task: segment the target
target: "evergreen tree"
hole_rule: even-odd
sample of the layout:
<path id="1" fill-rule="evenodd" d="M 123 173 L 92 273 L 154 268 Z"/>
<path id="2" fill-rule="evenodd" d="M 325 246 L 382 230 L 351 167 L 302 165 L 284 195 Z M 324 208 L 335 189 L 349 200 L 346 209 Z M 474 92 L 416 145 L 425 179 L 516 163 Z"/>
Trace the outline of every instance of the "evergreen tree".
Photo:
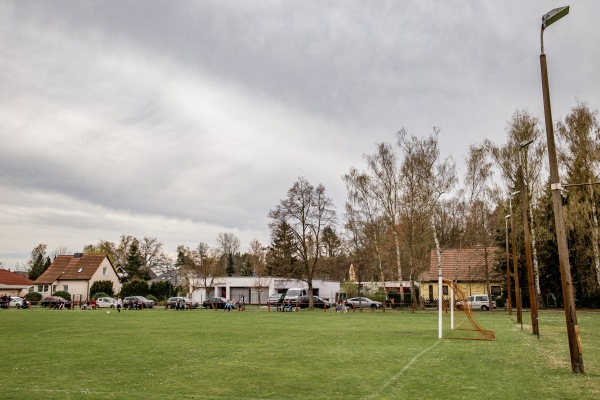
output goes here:
<path id="1" fill-rule="evenodd" d="M 40 244 L 34 248 L 31 253 L 31 258 L 28 263 L 30 268 L 29 271 L 29 279 L 35 280 L 45 272 L 51 264 L 50 257 L 46 255 L 47 244 Z"/>
<path id="2" fill-rule="evenodd" d="M 127 260 L 124 268 L 128 275 L 128 279 L 132 279 L 137 277 L 143 280 L 147 280 L 150 278 L 148 272 L 141 268 L 143 264 L 143 258 L 139 250 L 139 244 L 136 238 L 131 244 L 128 251 L 127 256 Z"/>

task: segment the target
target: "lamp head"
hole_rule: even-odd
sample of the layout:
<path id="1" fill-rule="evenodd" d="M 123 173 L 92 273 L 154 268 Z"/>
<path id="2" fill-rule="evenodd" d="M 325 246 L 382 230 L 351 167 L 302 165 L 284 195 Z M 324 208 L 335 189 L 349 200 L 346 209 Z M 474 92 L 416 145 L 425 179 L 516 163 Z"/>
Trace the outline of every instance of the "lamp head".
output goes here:
<path id="1" fill-rule="evenodd" d="M 546 13 L 542 18 L 542 30 L 543 30 L 569 13 L 569 6 L 562 7 L 556 8 Z"/>
<path id="2" fill-rule="evenodd" d="M 510 215 L 506 215 L 505 219 L 507 220 L 512 217 L 511 216 L 510 214 L 509 214 Z"/>
<path id="3" fill-rule="evenodd" d="M 520 191 L 515 191 L 511 193 L 511 196 L 514 196 L 520 193 Z"/>

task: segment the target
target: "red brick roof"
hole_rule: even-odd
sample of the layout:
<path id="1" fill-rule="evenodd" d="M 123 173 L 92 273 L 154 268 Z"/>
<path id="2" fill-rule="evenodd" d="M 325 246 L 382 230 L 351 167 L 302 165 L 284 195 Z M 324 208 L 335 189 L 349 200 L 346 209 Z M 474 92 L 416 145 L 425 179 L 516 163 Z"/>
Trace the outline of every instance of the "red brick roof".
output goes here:
<path id="1" fill-rule="evenodd" d="M 495 280 L 499 279 L 499 274 L 494 267 L 497 261 L 499 249 L 495 247 L 490 248 L 478 247 L 472 248 L 454 248 L 444 249 L 441 253 L 442 274 L 444 279 L 448 279 L 460 281 L 478 281 L 480 282 L 485 280 L 486 264 L 485 260 L 487 255 L 487 263 L 490 279 Z M 430 270 L 422 275 L 422 281 L 430 281 L 438 279 L 438 263 L 436 251 L 432 249 L 430 261 Z"/>
<path id="2" fill-rule="evenodd" d="M 88 280 L 92 277 L 106 257 L 106 255 L 84 255 L 77 258 L 72 255 L 61 255 L 57 256 L 47 270 L 39 277 L 35 280 L 34 284 L 51 284 L 57 280 Z"/>
<path id="3" fill-rule="evenodd" d="M 4 285 L 23 286 L 29 286 L 33 285 L 33 281 L 18 274 L 4 269 L 0 269 L 0 284 Z"/>

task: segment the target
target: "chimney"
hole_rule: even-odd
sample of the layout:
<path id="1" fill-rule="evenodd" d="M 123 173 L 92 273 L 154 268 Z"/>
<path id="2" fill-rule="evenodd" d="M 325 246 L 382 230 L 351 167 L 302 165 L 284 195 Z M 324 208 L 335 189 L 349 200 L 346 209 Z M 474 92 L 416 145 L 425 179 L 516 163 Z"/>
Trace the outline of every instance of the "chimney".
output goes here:
<path id="1" fill-rule="evenodd" d="M 77 259 L 82 257 L 83 253 L 76 253 L 74 254 L 74 258 L 75 258 Z"/>

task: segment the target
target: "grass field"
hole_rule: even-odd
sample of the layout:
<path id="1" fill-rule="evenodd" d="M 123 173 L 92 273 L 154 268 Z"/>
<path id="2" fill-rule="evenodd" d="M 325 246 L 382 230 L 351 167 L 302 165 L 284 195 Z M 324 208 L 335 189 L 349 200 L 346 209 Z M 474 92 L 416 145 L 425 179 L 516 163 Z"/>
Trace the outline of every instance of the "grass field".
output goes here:
<path id="1" fill-rule="evenodd" d="M 398 399 L 600 399 L 600 312 L 578 311 L 586 374 L 574 376 L 571 372 L 563 311 L 540 311 L 540 339 L 532 335 L 530 325 L 516 325 L 516 317 L 502 311 L 475 314 L 482 326 L 495 331 L 495 341 L 437 339 L 437 313 L 428 311 L 361 312 L 341 314 L 312 310 L 295 313 L 282 313 L 254 310 L 227 312 L 221 310 L 167 311 L 163 309 L 120 312 L 34 309 L 26 310 L 0 310 L 2 382 L 0 386 L 0 399 Z M 457 312 L 456 323 L 464 326 L 461 314 Z M 530 314 L 524 313 L 524 323 Z M 461 335 L 459 331 L 447 335 Z"/>

